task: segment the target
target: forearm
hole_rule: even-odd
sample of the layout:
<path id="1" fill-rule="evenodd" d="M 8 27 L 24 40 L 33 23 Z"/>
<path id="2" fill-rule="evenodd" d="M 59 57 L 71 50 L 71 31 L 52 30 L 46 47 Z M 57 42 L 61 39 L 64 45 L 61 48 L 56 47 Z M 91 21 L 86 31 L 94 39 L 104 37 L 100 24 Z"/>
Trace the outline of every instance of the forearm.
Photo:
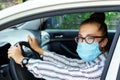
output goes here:
<path id="1" fill-rule="evenodd" d="M 43 60 L 48 61 L 54 62 L 54 63 L 66 66 L 73 67 L 79 67 L 85 63 L 81 60 L 79 59 L 74 59 L 68 58 L 62 55 L 56 54 L 58 53 L 52 52 L 44 51 Z"/>
<path id="2" fill-rule="evenodd" d="M 41 48 L 36 49 L 36 51 L 41 55 L 43 55 L 43 60 L 48 61 L 50 61 L 61 65 L 75 67 L 79 67 L 83 64 L 85 63 L 79 59 L 74 59 L 68 58 L 62 55 L 60 55 L 54 52 L 45 51 Z"/>
<path id="3" fill-rule="evenodd" d="M 44 53 L 44 50 L 42 48 L 38 48 L 34 50 L 39 53 L 41 55 L 45 54 Z"/>
<path id="4" fill-rule="evenodd" d="M 100 65 L 93 66 L 89 68 L 83 69 L 83 70 L 79 68 L 76 69 L 75 67 L 71 68 L 67 66 L 62 66 L 51 62 L 36 60 L 31 59 L 28 65 L 28 69 L 35 77 L 39 78 L 43 78 L 49 80 L 78 80 L 80 79 L 89 80 L 87 79 L 92 80 L 99 80 L 103 69 L 103 66 L 98 66 Z"/>
<path id="5" fill-rule="evenodd" d="M 71 79 L 67 79 L 71 77 L 70 75 L 66 75 L 66 76 L 63 74 L 68 73 L 68 70 L 65 69 L 65 66 L 61 66 L 53 63 L 51 62 L 44 61 L 36 60 L 31 59 L 29 62 L 29 64 L 27 66 L 28 70 L 36 77 L 39 78 L 43 78 L 47 80 L 56 80 L 60 79 L 61 80 L 62 79 L 69 80 Z"/>

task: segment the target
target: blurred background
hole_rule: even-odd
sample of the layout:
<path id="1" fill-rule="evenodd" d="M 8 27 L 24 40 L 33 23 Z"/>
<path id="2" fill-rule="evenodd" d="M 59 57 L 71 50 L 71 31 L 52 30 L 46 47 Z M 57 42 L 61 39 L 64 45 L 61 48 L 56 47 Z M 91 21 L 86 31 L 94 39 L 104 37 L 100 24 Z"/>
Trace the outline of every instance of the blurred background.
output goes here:
<path id="1" fill-rule="evenodd" d="M 8 7 L 21 3 L 26 1 L 28 0 L 0 0 L 0 10 L 1 10 Z"/>

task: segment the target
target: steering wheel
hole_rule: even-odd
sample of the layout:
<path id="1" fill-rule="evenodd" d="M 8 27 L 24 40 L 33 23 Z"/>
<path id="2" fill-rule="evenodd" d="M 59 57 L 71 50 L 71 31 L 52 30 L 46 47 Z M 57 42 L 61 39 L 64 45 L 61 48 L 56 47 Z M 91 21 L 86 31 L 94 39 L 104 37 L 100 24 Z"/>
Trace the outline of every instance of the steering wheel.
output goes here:
<path id="1" fill-rule="evenodd" d="M 38 59 L 40 59 L 40 55 L 34 50 L 30 47 L 29 43 L 24 41 L 22 41 L 15 44 L 16 47 L 18 43 L 21 47 L 22 55 L 25 57 L 33 58 Z M 27 50 L 26 51 L 26 49 L 27 49 Z"/>
<path id="2" fill-rule="evenodd" d="M 44 79 L 39 79 L 34 77 L 32 74 L 33 73 L 30 73 L 27 69 L 22 67 L 18 64 L 16 64 L 14 60 L 11 58 L 10 61 L 9 66 L 10 74 L 12 78 L 12 80 L 42 80 Z M 24 57 L 35 58 L 36 59 L 40 59 L 40 55 L 31 48 L 28 42 L 22 41 L 23 42 L 19 42 L 16 44 L 14 45 L 17 46 L 17 44 L 19 44 L 21 47 L 22 53 Z M 24 46 L 30 49 L 32 52 L 31 54 L 26 53 L 24 49 L 23 50 L 23 46 Z"/>

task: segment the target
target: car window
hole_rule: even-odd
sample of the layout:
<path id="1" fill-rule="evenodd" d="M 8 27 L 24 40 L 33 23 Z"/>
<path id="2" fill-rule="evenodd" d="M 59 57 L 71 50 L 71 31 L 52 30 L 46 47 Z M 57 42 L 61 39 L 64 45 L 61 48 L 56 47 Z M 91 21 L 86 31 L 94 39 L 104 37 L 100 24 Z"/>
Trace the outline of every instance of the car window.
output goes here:
<path id="1" fill-rule="evenodd" d="M 47 23 L 46 22 L 47 29 L 79 29 L 79 24 L 80 26 L 81 22 L 88 18 L 92 13 L 93 12 L 88 12 L 90 13 L 84 13 L 70 14 L 66 14 L 58 16 L 55 16 L 51 17 L 46 21 Z M 120 17 L 119 19 L 120 15 L 120 13 L 118 12 L 105 12 L 106 18 L 105 22 L 106 22 L 108 29 L 109 30 L 116 30 L 116 28 L 118 25 L 120 21 Z"/>

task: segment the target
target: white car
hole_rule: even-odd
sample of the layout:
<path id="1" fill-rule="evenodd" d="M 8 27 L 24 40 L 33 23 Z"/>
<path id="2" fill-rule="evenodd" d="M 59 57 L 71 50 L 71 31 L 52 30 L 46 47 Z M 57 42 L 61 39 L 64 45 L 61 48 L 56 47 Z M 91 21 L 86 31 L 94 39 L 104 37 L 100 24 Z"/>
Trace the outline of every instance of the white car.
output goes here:
<path id="1" fill-rule="evenodd" d="M 20 65 L 18 65 L 11 59 L 10 61 L 7 57 L 7 52 L 8 48 L 12 45 L 16 45 L 18 42 L 22 47 L 24 56 L 35 58 L 40 58 L 35 51 L 30 48 L 27 42 L 27 36 L 29 35 L 33 37 L 36 37 L 39 42 L 40 47 L 46 50 L 48 50 L 56 52 L 59 54 L 64 55 L 71 58 L 79 58 L 77 54 L 76 53 L 76 45 L 77 45 L 74 40 L 74 37 L 76 37 L 78 32 L 79 26 L 80 23 L 87 18 L 94 12 L 104 12 L 106 16 L 106 23 L 108 27 L 109 39 L 109 52 L 105 67 L 103 73 L 101 77 L 101 80 L 120 80 L 120 50 L 120 20 L 120 1 L 118 0 L 30 0 L 23 3 L 4 9 L 0 11 L 0 80 L 41 80 L 43 79 L 38 79 L 36 78 L 30 73 L 25 69 L 20 67 Z"/>

